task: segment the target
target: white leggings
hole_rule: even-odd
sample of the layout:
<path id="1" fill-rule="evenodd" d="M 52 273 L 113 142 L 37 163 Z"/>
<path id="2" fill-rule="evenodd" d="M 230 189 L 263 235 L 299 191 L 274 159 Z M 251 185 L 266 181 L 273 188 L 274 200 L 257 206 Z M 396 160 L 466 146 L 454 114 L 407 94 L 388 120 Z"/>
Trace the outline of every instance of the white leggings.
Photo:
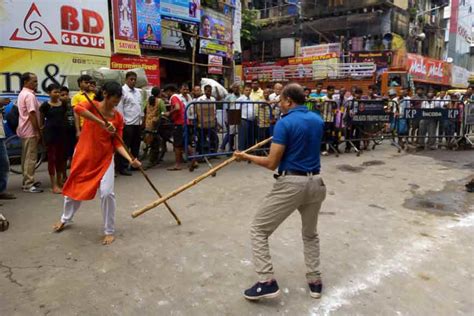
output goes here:
<path id="1" fill-rule="evenodd" d="M 112 159 L 111 163 L 101 180 L 99 191 L 100 189 L 101 206 L 103 214 L 104 224 L 104 234 L 109 235 L 114 234 L 115 230 L 114 222 L 115 216 L 116 203 L 114 191 L 114 159 Z M 66 223 L 71 222 L 73 217 L 81 205 L 81 201 L 78 201 L 66 196 L 64 198 L 64 208 L 61 220 L 62 223 Z"/>

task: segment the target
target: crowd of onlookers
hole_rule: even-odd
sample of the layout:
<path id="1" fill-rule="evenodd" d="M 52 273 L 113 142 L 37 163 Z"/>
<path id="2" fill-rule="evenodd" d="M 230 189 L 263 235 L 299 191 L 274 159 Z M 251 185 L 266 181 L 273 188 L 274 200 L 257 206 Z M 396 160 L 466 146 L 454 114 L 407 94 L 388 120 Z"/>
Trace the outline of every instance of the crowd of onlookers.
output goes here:
<path id="1" fill-rule="evenodd" d="M 279 103 L 283 85 L 279 83 L 263 88 L 257 80 L 248 85 L 233 84 L 226 95 L 219 93 L 219 89 L 211 84 L 190 86 L 184 83 L 179 87 L 168 86 L 163 89 L 154 86 L 146 95 L 136 85 L 137 73 L 127 72 L 122 90 L 123 95 L 117 109 L 124 117 L 123 140 L 135 157 L 139 156 L 142 140 L 147 147 L 149 156 L 144 168 L 149 168 L 161 162 L 159 152 L 166 149 L 166 140 L 172 139 L 176 164 L 167 170 L 181 170 L 185 151 L 189 157 L 197 157 L 244 149 L 271 135 L 271 127 L 280 118 Z M 458 122 L 451 120 L 407 120 L 404 116 L 404 109 L 409 108 L 431 109 L 435 108 L 462 109 L 463 103 L 474 98 L 472 85 L 463 95 L 456 93 L 448 94 L 445 89 L 437 92 L 419 87 L 413 93 L 406 87 L 397 90 L 391 89 L 386 97 L 379 95 L 376 86 L 372 86 L 366 91 L 354 86 L 351 90 L 329 86 L 323 88 L 323 83 L 316 83 L 316 89 L 305 88 L 308 108 L 322 116 L 325 126 L 321 154 L 326 155 L 339 150 L 339 145 L 345 142 L 345 151 L 350 152 L 353 145 L 357 151 L 369 149 L 370 133 L 366 127 L 351 120 L 363 100 L 386 100 L 386 111 L 392 115 L 392 123 L 382 127 L 393 132 L 402 148 L 408 140 L 420 148 L 428 147 L 434 150 L 438 145 L 435 139 L 444 137 L 448 145 L 453 135 L 460 132 Z M 47 148 L 48 166 L 52 192 L 59 193 L 67 177 L 67 167 L 70 163 L 84 121 L 72 111 L 76 105 L 96 98 L 96 82 L 88 75 L 81 75 L 78 80 L 79 91 L 71 97 L 69 88 L 52 83 L 46 88 L 50 99 L 40 104 L 36 95 L 38 80 L 36 74 L 26 73 L 21 76 L 22 89 L 16 101 L 18 112 L 18 126 L 3 126 L 3 118 L 0 122 L 0 199 L 14 198 L 13 194 L 6 192 L 8 177 L 8 158 L 4 142 L 6 129 L 12 129 L 21 139 L 22 148 L 21 163 L 23 176 L 22 191 L 33 193 L 43 192 L 41 183 L 35 180 L 35 169 L 39 144 L 43 144 Z M 117 156 L 115 163 L 116 172 L 124 176 L 131 176 L 133 170 L 125 159 Z M 189 166 L 191 171 L 198 167 L 198 159 L 191 159 Z M 0 99 L 2 108 L 9 103 L 9 99 Z M 162 127 L 166 127 L 164 136 Z"/>

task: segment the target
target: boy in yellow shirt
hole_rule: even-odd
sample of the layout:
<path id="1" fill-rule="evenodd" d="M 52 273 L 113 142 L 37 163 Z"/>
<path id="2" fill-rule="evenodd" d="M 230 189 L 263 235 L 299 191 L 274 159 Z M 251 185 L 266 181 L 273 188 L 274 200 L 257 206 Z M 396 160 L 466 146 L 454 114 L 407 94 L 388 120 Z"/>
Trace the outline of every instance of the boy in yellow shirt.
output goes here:
<path id="1" fill-rule="evenodd" d="M 88 97 L 92 100 L 94 99 L 95 95 L 94 91 L 90 91 L 90 82 L 92 81 L 92 77 L 89 75 L 81 75 L 77 80 L 80 91 L 74 95 L 71 101 L 71 105 L 73 108 L 78 104 L 82 102 L 87 101 L 87 99 L 83 93 L 87 93 Z M 80 117 L 74 113 L 76 130 L 76 137 L 79 138 L 80 132 L 82 127 L 84 123 L 84 118 Z"/>

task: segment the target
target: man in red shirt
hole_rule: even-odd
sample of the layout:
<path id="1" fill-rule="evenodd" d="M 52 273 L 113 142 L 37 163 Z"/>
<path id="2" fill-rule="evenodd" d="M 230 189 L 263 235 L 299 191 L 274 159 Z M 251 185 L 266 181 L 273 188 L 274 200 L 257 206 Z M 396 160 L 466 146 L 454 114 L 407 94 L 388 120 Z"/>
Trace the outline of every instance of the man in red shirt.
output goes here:
<path id="1" fill-rule="evenodd" d="M 170 101 L 171 109 L 167 114 L 171 119 L 173 123 L 173 143 L 175 154 L 175 166 L 167 170 L 174 171 L 180 170 L 182 169 L 181 165 L 183 161 L 184 145 L 184 135 L 185 115 L 189 92 L 189 86 L 186 84 L 181 84 L 180 94 L 175 94 L 171 96 Z M 197 161 L 193 160 L 188 170 L 193 171 L 197 166 Z M 188 152 L 192 155 L 192 149 L 189 145 Z"/>

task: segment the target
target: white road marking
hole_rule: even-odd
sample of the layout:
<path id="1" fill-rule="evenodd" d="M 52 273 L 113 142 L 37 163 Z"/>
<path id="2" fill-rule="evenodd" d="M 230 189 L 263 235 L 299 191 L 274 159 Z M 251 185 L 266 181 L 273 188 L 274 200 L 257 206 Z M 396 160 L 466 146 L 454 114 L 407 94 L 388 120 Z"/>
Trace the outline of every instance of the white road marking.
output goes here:
<path id="1" fill-rule="evenodd" d="M 376 260 L 368 263 L 368 267 L 377 267 L 376 269 L 370 268 L 364 273 L 354 276 L 352 285 L 346 286 L 335 287 L 324 293 L 319 304 L 310 310 L 311 315 L 329 315 L 345 305 L 350 304 L 350 300 L 370 288 L 375 287 L 381 283 L 383 279 L 393 274 L 410 271 L 418 264 L 422 263 L 428 256 L 432 256 L 434 253 L 425 251 L 448 241 L 448 238 L 434 241 L 428 238 L 418 239 L 413 239 L 402 243 L 410 246 L 402 249 L 390 258 L 385 260 Z M 452 229 L 470 227 L 474 227 L 474 212 L 464 217 L 461 217 L 458 222 L 440 225 L 433 231 L 437 233 L 453 233 Z"/>

